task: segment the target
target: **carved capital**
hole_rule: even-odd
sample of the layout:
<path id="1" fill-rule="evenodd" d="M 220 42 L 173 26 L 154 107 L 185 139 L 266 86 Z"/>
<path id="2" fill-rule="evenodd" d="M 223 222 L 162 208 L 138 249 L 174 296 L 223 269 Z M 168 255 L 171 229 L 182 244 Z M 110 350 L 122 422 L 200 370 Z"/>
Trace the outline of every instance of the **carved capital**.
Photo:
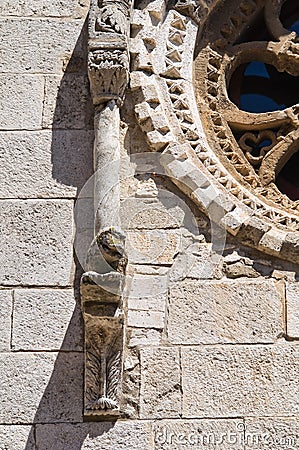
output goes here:
<path id="1" fill-rule="evenodd" d="M 131 7 L 131 0 L 92 0 L 89 16 L 89 50 L 88 65 L 92 96 L 94 105 L 98 105 L 115 99 L 117 103 L 121 103 L 128 82 L 129 74 L 128 40 L 129 30 L 129 22 Z"/>
<path id="2" fill-rule="evenodd" d="M 89 76 L 94 106 L 113 100 L 120 101 L 123 97 L 128 81 L 128 71 L 129 63 L 127 53 L 123 50 L 117 49 L 113 50 L 96 49 L 89 52 L 88 61 Z"/>

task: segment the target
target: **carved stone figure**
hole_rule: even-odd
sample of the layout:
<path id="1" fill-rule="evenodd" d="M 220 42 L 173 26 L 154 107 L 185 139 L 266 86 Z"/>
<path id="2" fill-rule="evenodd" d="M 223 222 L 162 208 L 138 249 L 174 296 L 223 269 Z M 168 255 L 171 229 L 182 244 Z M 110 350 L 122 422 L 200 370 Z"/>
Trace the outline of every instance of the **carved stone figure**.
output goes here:
<path id="1" fill-rule="evenodd" d="M 99 14 L 96 19 L 96 31 L 111 32 L 117 33 L 125 35 L 128 31 L 129 24 L 130 2 L 129 0 L 99 0 Z"/>

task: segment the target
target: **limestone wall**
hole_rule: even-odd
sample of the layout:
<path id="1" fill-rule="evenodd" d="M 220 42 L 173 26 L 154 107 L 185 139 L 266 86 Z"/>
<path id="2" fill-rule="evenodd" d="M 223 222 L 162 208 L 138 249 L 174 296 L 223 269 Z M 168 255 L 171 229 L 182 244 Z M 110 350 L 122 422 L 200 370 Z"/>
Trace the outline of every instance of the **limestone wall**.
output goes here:
<path id="1" fill-rule="evenodd" d="M 3 0 L 0 5 L 1 43 L 0 77 L 2 114 L 0 121 L 1 161 L 0 180 L 1 230 L 0 277 L 0 449 L 11 450 L 136 450 L 215 449 L 228 450 L 297 449 L 299 445 L 298 415 L 299 329 L 297 266 L 241 246 L 237 240 L 211 227 L 210 221 L 169 181 L 156 174 L 125 178 L 122 182 L 122 215 L 128 238 L 128 292 L 125 309 L 127 319 L 123 385 L 124 411 L 118 422 L 83 423 L 83 329 L 78 288 L 81 269 L 74 256 L 74 206 L 77 193 L 92 174 L 93 118 L 86 68 L 87 47 L 85 22 L 89 3 L 84 0 L 53 1 L 33 0 L 19 1 Z M 122 154 L 149 151 L 148 145 L 134 117 L 131 95 L 129 91 L 121 113 Z M 216 260 L 212 245 L 224 244 Z"/>

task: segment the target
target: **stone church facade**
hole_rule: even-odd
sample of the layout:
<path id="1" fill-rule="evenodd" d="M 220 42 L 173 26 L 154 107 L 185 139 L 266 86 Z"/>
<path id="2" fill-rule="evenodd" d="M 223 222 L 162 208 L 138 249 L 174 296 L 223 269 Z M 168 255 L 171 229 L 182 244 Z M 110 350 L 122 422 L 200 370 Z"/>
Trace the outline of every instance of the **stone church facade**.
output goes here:
<path id="1" fill-rule="evenodd" d="M 50 3 L 43 0 L 2 1 L 0 5 L 1 41 L 1 142 L 0 387 L 0 450 L 148 450 L 215 449 L 228 450 L 299 449 L 299 357 L 298 266 L 299 260 L 298 105 L 299 46 L 298 41 L 299 8 L 291 0 L 139 0 L 56 0 Z"/>

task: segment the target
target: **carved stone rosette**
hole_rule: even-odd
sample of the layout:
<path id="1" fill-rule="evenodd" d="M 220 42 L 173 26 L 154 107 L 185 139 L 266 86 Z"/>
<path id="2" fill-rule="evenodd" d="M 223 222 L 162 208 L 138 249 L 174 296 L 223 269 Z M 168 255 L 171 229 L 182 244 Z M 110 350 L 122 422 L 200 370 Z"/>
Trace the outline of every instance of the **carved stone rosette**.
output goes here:
<path id="1" fill-rule="evenodd" d="M 92 0 L 89 17 L 89 28 L 88 69 L 92 96 L 95 107 L 94 124 L 95 128 L 94 157 L 95 178 L 94 191 L 95 214 L 94 239 L 87 254 L 85 271 L 81 280 L 81 299 L 85 330 L 85 369 L 84 416 L 86 420 L 102 420 L 119 417 L 120 411 L 123 356 L 124 319 L 122 310 L 123 302 L 124 277 L 127 263 L 124 247 L 125 237 L 119 227 L 119 173 L 113 173 L 112 177 L 109 171 L 102 171 L 104 167 L 114 163 L 114 170 L 120 158 L 119 135 L 119 107 L 122 103 L 128 80 L 129 59 L 128 54 L 128 37 L 131 2 L 127 0 Z M 103 196 L 100 191 L 104 185 L 108 192 Z"/>

